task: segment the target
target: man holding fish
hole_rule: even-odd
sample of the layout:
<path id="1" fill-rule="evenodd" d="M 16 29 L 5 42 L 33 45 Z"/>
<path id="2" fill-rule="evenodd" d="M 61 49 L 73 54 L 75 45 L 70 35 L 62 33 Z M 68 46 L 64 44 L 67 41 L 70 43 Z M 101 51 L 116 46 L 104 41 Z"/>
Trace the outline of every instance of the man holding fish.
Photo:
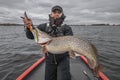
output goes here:
<path id="1" fill-rule="evenodd" d="M 59 69 L 61 73 L 61 76 L 62 80 L 71 80 L 70 69 L 69 53 L 69 51 L 66 51 L 61 53 L 61 52 L 54 54 L 48 51 L 48 53 L 47 51 L 45 55 L 46 59 L 45 72 L 45 80 L 57 80 L 57 73 Z M 57 5 L 53 7 L 52 6 L 51 13 L 49 15 L 49 23 L 40 24 L 37 28 L 42 31 L 53 37 L 67 36 L 70 35 L 72 36 L 73 34 L 71 27 L 67 26 L 69 25 L 63 24 L 63 23 L 66 16 L 64 15 L 62 7 L 61 7 Z M 32 39 L 34 39 L 35 38 L 29 26 L 33 26 L 32 23 L 33 22 L 29 19 L 25 19 L 25 17 L 23 20 L 26 27 L 27 25 L 26 30 L 25 28 L 27 38 Z M 49 43 L 45 42 L 40 44 L 42 46 L 43 44 L 43 46 Z M 44 49 L 43 51 L 45 51 Z"/>
<path id="2" fill-rule="evenodd" d="M 37 27 L 34 27 L 31 20 L 27 17 L 26 13 L 25 12 L 25 17 L 22 17 L 25 25 L 26 31 L 26 36 L 30 39 L 35 39 L 35 41 L 42 47 L 42 51 L 47 54 L 45 54 L 46 58 L 45 75 L 45 80 L 57 80 L 57 73 L 59 69 L 61 73 L 61 76 L 62 80 L 71 80 L 70 69 L 69 53 L 69 51 L 73 58 L 75 56 L 75 52 L 76 53 L 80 55 L 84 55 L 87 58 L 89 67 L 91 68 L 97 77 L 99 77 L 99 72 L 101 72 L 101 67 L 98 60 L 97 50 L 95 46 L 89 42 L 77 37 L 71 35 L 73 35 L 72 28 L 65 24 L 63 26 L 63 22 L 65 18 L 65 16 L 63 12 L 63 9 L 59 6 L 54 6 L 51 11 L 51 14 L 49 16 L 49 23 L 41 24 Z"/>

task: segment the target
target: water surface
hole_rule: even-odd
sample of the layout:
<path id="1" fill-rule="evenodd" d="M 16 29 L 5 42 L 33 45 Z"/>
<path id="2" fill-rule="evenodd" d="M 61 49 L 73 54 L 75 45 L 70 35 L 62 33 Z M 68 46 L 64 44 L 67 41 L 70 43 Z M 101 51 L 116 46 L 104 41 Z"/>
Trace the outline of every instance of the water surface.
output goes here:
<path id="1" fill-rule="evenodd" d="M 26 38 L 23 26 L 0 26 L 0 80 L 15 80 L 20 74 L 37 60 L 41 57 L 44 56 L 40 54 L 40 47 L 32 40 L 30 40 Z M 89 41 L 94 44 L 97 48 L 99 53 L 99 58 L 100 62 L 104 67 L 104 73 L 112 80 L 118 80 L 120 79 L 119 75 L 120 71 L 120 26 L 71 26 L 73 30 L 75 36 L 78 36 L 84 39 Z"/>

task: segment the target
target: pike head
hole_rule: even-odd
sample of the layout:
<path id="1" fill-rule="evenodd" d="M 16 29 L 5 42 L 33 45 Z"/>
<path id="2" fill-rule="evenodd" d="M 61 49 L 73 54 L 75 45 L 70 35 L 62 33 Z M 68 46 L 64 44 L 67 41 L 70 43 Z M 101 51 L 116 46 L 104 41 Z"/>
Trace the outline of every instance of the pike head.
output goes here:
<path id="1" fill-rule="evenodd" d="M 46 33 L 42 31 L 37 28 L 36 27 L 33 31 L 33 32 L 35 39 L 36 43 L 43 44 L 48 42 L 52 40 L 52 37 L 50 36 Z"/>

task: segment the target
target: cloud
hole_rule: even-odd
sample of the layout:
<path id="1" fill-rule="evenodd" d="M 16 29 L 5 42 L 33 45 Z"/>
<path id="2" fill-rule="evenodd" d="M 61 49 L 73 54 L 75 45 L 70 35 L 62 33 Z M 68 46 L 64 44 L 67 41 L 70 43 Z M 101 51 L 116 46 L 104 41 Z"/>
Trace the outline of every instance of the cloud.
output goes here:
<path id="1" fill-rule="evenodd" d="M 71 24 L 83 24 L 100 23 L 104 23 L 119 24 L 120 18 L 119 19 L 120 14 L 120 10 L 119 12 L 120 7 L 120 5 L 119 7 L 120 1 L 118 0 L 85 0 L 0 0 L 0 22 L 5 23 L 5 22 L 16 23 L 22 23 L 22 19 L 21 21 L 20 16 L 22 16 L 25 10 L 26 12 L 27 10 L 28 15 L 32 18 L 34 23 L 36 24 L 40 24 L 40 23 L 48 21 L 48 14 L 50 14 L 51 8 L 52 7 L 55 5 L 59 5 L 63 7 L 64 12 L 67 17 L 66 19 L 66 23 Z"/>

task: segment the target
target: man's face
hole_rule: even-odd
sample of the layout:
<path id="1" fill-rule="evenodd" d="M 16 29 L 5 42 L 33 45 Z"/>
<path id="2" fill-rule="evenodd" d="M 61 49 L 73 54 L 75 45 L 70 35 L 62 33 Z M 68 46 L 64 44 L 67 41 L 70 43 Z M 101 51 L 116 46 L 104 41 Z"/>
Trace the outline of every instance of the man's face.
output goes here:
<path id="1" fill-rule="evenodd" d="M 51 12 L 51 17 L 53 17 L 55 19 L 60 18 L 62 16 L 62 12 L 58 11 L 60 10 L 56 10 L 53 12 Z"/>

